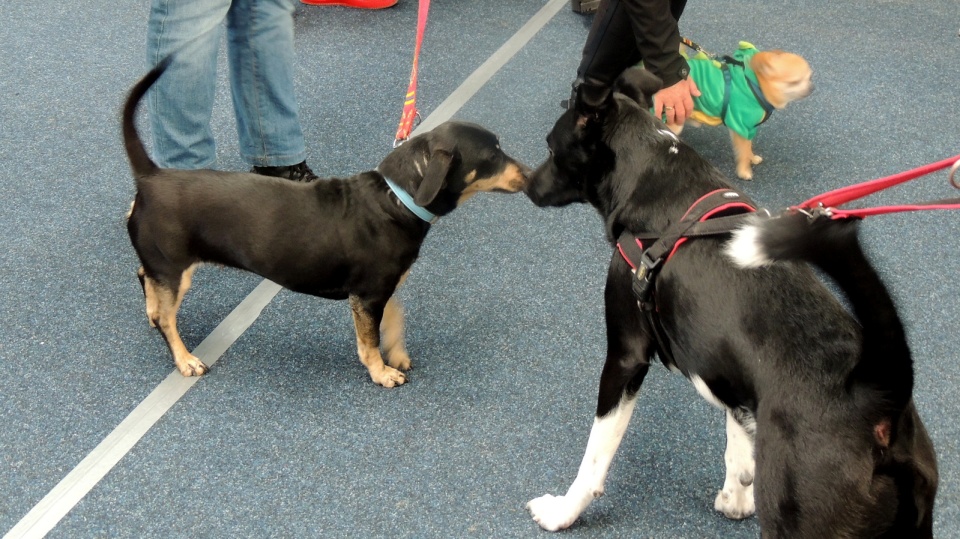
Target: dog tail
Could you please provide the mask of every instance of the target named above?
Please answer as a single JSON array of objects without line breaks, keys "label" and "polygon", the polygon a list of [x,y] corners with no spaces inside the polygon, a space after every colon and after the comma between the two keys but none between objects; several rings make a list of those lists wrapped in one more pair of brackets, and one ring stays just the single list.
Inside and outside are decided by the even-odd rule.
[{"label": "dog tail", "polygon": [[141,177],[155,172],[159,167],[149,156],[136,128],[136,113],[138,104],[149,89],[163,73],[170,63],[171,58],[167,57],[163,60],[140,80],[134,86],[131,90],[124,105],[122,116],[122,130],[125,147],[134,177]]},{"label": "dog tail", "polygon": [[890,413],[903,410],[910,400],[913,386],[913,364],[904,329],[888,290],[864,254],[858,238],[857,221],[809,217],[796,211],[778,218],[753,217],[750,223],[735,232],[727,247],[727,253],[738,266],[745,268],[761,267],[779,261],[806,261],[818,267],[835,282],[847,297],[854,313],[862,326],[861,358],[848,379],[854,388],[865,387],[879,392]]}]

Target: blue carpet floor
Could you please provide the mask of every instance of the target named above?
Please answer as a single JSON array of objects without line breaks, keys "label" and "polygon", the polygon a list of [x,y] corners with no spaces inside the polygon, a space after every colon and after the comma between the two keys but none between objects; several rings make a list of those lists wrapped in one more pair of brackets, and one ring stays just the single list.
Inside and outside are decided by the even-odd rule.
[{"label": "blue carpet floor", "polygon": [[[407,386],[389,390],[373,385],[358,361],[348,306],[281,291],[215,365],[50,532],[49,537],[417,537],[544,537],[523,506],[544,492],[563,493],[576,474],[591,423],[604,348],[602,288],[609,255],[600,221],[589,207],[538,210],[522,194],[477,196],[434,228],[401,294],[407,308],[407,341],[415,366]],[[148,327],[123,218],[134,191],[119,135],[119,107],[129,86],[145,72],[144,41],[148,2],[78,3],[23,0],[0,2],[0,228],[0,532],[11,530],[174,369],[161,337]],[[785,207],[827,190],[960,154],[960,14],[955,0],[873,0],[781,2],[689,0],[681,31],[715,52],[731,52],[740,40],[801,53],[813,66],[817,91],[764,123],[754,144],[765,159],[744,189],[769,208]],[[756,518],[732,523],[711,510],[723,477],[723,418],[680,377],[655,367],[646,381],[636,414],[611,470],[606,495],[591,506],[566,536],[687,538],[760,536]],[[297,13],[298,93],[311,166],[321,175],[346,175],[374,167],[390,148],[409,74],[417,12],[415,0],[404,0],[385,12],[299,6]],[[960,362],[958,356],[960,216],[933,212],[867,219],[862,228],[866,247],[899,303],[916,360],[916,401],[938,451],[941,484],[934,518],[937,537],[960,537]],[[505,150],[533,166],[546,156],[544,138],[569,90],[590,20],[565,6],[454,115],[499,132]],[[420,63],[419,108],[428,115],[546,4],[545,0],[449,0],[433,4]],[[189,347],[197,346],[261,281],[256,276],[204,266],[180,312],[180,329]],[[220,88],[214,121],[221,169],[242,170],[225,77]],[[728,137],[722,129],[686,129],[684,138],[732,178],[734,174]],[[876,196],[871,204],[957,196],[941,173]]]}]

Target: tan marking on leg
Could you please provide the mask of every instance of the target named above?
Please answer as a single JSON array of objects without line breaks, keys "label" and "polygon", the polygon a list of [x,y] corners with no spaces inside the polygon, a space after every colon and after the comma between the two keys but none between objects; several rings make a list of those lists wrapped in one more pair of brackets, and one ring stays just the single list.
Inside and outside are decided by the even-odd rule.
[{"label": "tan marking on leg", "polygon": [[392,387],[403,384],[406,380],[404,374],[395,368],[384,364],[379,348],[380,341],[379,334],[379,328],[370,314],[365,310],[357,296],[350,296],[349,300],[354,321],[357,340],[358,353],[361,363],[366,366],[371,377],[374,382],[385,387]]},{"label": "tan marking on leg", "polygon": [[750,180],[753,178],[751,164],[758,164],[763,159],[758,156],[755,156],[752,149],[752,142],[731,130],[730,134],[736,161],[737,176],[744,180]]},{"label": "tan marking on leg", "polygon": [[381,324],[382,340],[382,345],[387,357],[389,366],[406,372],[412,368],[410,357],[405,347],[404,330],[404,316],[402,306],[399,300],[394,296],[386,304]]},{"label": "tan marking on leg", "polygon": [[130,220],[128,219],[131,217],[134,210],[135,204],[135,200],[131,202],[130,207],[127,213],[126,214],[126,219]]},{"label": "tan marking on leg", "polygon": [[198,265],[197,264],[193,264],[183,272],[176,302],[176,310],[178,311],[182,303],[183,298],[192,285],[192,279],[195,271]]},{"label": "tan marking on leg", "polygon": [[157,283],[151,278],[145,275],[142,266],[138,272],[142,282],[145,299],[146,309],[146,313],[150,327],[157,327],[159,322],[160,310],[157,289]]},{"label": "tan marking on leg", "polygon": [[209,370],[207,366],[190,352],[184,344],[177,330],[176,323],[176,315],[179,304],[178,299],[179,285],[177,292],[162,284],[155,282],[152,286],[158,299],[159,311],[159,328],[167,342],[173,356],[176,366],[183,376],[200,376]]}]

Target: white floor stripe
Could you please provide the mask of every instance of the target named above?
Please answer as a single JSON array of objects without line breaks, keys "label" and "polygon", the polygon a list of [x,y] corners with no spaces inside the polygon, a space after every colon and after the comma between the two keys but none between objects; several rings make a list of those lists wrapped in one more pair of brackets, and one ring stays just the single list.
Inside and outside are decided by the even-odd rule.
[{"label": "white floor stripe", "polygon": [[[146,433],[200,378],[183,376],[175,368],[103,441],[66,476],[15,526],[7,533],[6,538],[43,538],[133,447]],[[197,347],[193,353],[209,366],[216,362],[225,351],[256,319],[264,308],[282,287],[264,279]]]},{"label": "white floor stripe", "polygon": [[[5,535],[3,539],[42,538],[57,525],[60,521],[133,447],[149,430],[200,378],[196,377],[184,377],[175,369],[164,381],[127,416],[124,420]],[[476,70],[413,131],[413,135],[431,129],[449,119],[558,12],[567,4],[567,0],[551,0],[539,11],[484,63]],[[265,280],[241,302],[193,352],[199,358],[209,366],[213,365],[228,348],[257,318],[263,309],[281,289],[280,285]]]},{"label": "white floor stripe", "polygon": [[431,115],[425,119],[416,131],[432,129],[449,118],[484,85],[521,49],[528,43],[530,39],[562,9],[569,3],[563,0],[551,0],[532,17],[486,61],[473,72],[447,99],[443,101]]}]

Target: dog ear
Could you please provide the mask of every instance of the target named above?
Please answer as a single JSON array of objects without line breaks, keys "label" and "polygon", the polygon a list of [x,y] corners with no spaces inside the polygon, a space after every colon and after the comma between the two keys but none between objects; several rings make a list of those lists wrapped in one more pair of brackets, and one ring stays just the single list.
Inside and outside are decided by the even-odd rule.
[{"label": "dog ear", "polygon": [[761,77],[768,77],[775,73],[777,68],[775,60],[784,52],[780,50],[758,51],[750,60],[750,66],[757,75]]},{"label": "dog ear", "polygon": [[432,150],[427,168],[415,195],[414,200],[418,206],[425,206],[431,203],[439,193],[445,182],[454,159],[454,152],[453,148],[439,147]]},{"label": "dog ear", "polygon": [[653,95],[662,88],[662,80],[650,72],[642,68],[636,67],[632,67],[625,70],[618,79],[615,85],[616,91],[626,96],[635,101],[643,108],[649,108],[653,106]]}]

